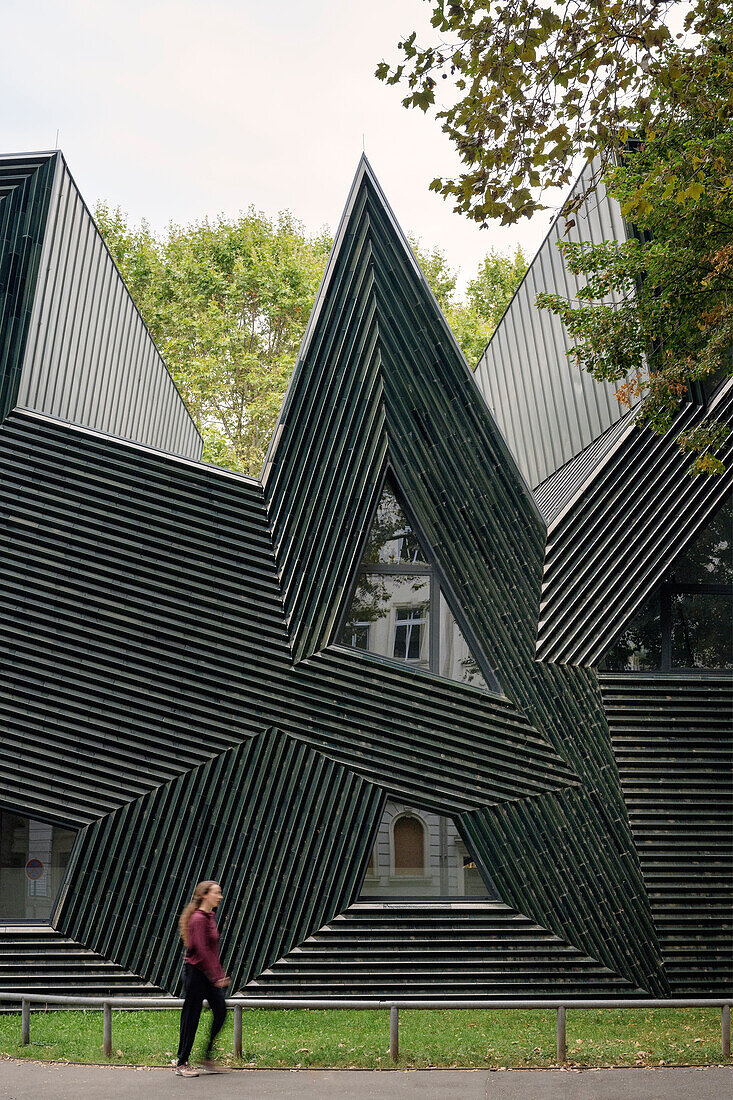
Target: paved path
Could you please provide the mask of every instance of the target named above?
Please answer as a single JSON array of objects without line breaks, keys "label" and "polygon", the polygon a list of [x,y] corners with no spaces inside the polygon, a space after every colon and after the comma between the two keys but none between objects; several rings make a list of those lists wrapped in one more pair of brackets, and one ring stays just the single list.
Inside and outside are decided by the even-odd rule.
[{"label": "paved path", "polygon": [[7,1100],[170,1100],[184,1095],[191,1100],[282,1100],[287,1097],[296,1100],[729,1100],[733,1095],[733,1069],[716,1067],[704,1069],[672,1068],[569,1071],[551,1070],[483,1071],[279,1071],[275,1070],[235,1071],[226,1075],[208,1075],[189,1080],[176,1078],[170,1070],[60,1065],[0,1060],[0,1099]]}]

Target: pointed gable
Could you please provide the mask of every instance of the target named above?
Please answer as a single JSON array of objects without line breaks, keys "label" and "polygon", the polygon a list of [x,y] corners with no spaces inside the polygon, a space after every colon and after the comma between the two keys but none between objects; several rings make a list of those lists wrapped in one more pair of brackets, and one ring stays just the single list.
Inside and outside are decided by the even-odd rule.
[{"label": "pointed gable", "polygon": [[[452,604],[466,609],[473,637],[497,673],[516,715],[579,776],[580,786],[467,811],[461,822],[482,865],[496,868],[496,885],[507,902],[643,988],[665,989],[656,936],[623,801],[597,682],[586,671],[537,665],[533,654],[546,528],[534,500],[504,442],[365,158],[361,160],[265,468],[264,481],[294,663],[305,678],[315,668],[325,670],[337,691],[352,683],[333,639],[360,559],[363,534],[377,504],[385,469],[389,463],[427,543],[432,548]],[[433,736],[467,746],[466,775],[473,772],[469,745],[481,742],[479,731],[459,707],[454,713],[452,729],[421,730],[426,747]],[[395,791],[397,745],[382,735],[379,744],[385,786]],[[353,734],[345,729],[342,741],[324,734],[321,742],[341,759]],[[364,654],[361,677],[377,691],[376,672]],[[530,773],[521,752],[515,759],[523,784]],[[422,695],[423,674],[413,673],[415,699]]]},{"label": "pointed gable", "polygon": [[640,609],[687,542],[699,531],[733,489],[733,435],[720,452],[728,469],[718,477],[688,475],[690,457],[681,452],[676,439],[708,415],[712,421],[730,423],[733,413],[733,379],[723,383],[707,410],[691,404],[681,410],[669,431],[660,437],[647,428],[638,428],[632,421],[549,528],[544,567],[536,652],[538,660],[593,666]]},{"label": "pointed gable", "polygon": [[0,421],[17,407],[193,459],[200,458],[202,445],[200,435],[60,153],[0,157]]}]

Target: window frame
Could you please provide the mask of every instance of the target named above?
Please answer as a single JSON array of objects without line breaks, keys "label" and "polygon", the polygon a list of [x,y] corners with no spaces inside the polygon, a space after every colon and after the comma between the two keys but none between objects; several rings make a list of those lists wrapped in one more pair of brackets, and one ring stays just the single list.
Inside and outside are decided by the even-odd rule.
[{"label": "window frame", "polygon": [[[351,623],[351,627],[352,641],[349,647],[357,650],[361,652],[369,652],[369,642],[371,622],[367,620],[362,621],[355,621]],[[358,628],[366,629],[366,635],[367,645],[363,647],[355,645],[353,641],[354,632]]]},{"label": "window frame", "polygon": [[[420,651],[422,647],[422,627],[427,626],[429,631],[428,646],[429,651],[432,634],[430,609],[433,603],[430,602],[427,613],[423,613],[416,617],[412,614],[405,618],[400,618],[399,611],[406,611],[412,613],[420,611],[420,607],[408,606],[401,606],[396,605],[393,609],[395,613],[393,624],[392,641],[392,659],[411,664],[417,663],[421,660]],[[405,657],[401,657],[396,654],[398,630],[405,628],[406,633],[405,638]],[[409,657],[409,651],[413,636],[413,630],[415,626],[419,628],[417,632],[417,641],[418,657]],[[432,583],[430,587],[432,593]]]}]

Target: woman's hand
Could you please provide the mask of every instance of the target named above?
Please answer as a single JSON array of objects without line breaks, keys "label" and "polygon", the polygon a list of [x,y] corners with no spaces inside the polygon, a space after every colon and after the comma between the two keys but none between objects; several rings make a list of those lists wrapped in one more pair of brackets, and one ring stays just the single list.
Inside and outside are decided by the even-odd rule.
[{"label": "woman's hand", "polygon": [[223,988],[227,986],[230,982],[230,977],[226,976],[213,983],[218,988]]}]

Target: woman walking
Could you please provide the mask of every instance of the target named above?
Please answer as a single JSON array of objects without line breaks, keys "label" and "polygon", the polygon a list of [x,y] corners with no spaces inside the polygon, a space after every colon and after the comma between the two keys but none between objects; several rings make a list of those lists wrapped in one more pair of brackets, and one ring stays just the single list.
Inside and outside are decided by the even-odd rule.
[{"label": "woman walking", "polygon": [[175,1074],[186,1077],[198,1077],[198,1071],[189,1065],[189,1059],[201,1013],[203,1000],[207,1000],[213,1015],[204,1064],[209,1071],[217,1069],[213,1060],[213,1044],[225,1021],[226,1007],[223,989],[229,984],[229,978],[225,976],[219,960],[219,935],[213,910],[219,905],[223,896],[219,883],[212,881],[205,881],[196,885],[191,902],[184,908],[179,920],[179,930],[186,949],[183,968],[184,1002],[181,1015],[180,1038]]}]

